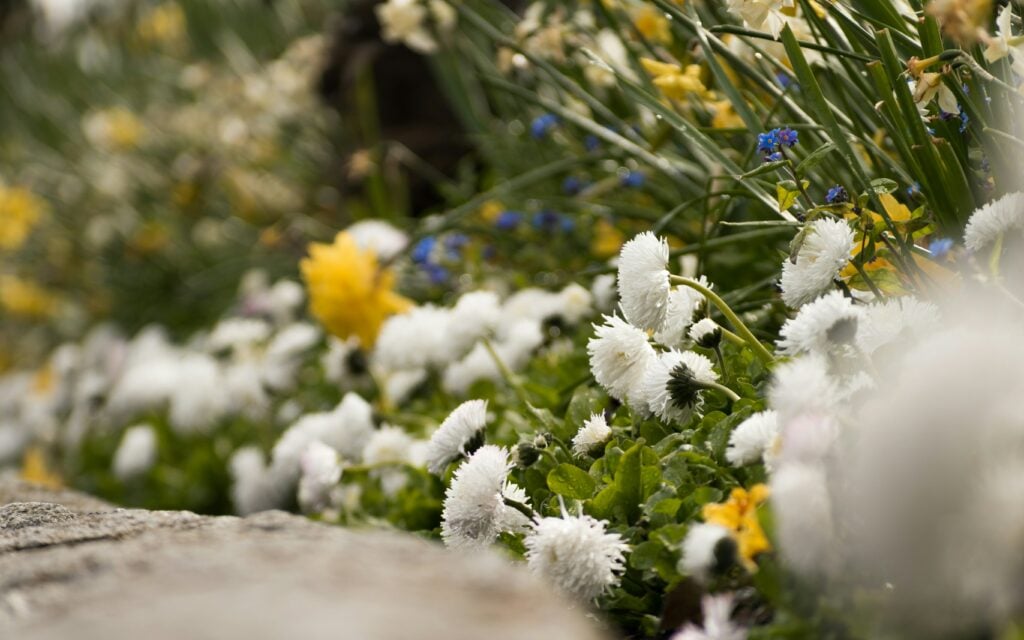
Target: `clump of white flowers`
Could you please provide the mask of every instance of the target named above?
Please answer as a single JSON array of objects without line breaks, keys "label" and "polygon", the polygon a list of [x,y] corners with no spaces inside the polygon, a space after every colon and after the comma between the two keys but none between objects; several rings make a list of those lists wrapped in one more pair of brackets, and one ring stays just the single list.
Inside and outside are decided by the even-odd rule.
[{"label": "clump of white flowers", "polygon": [[745,420],[736,427],[730,435],[728,446],[726,453],[726,458],[733,466],[741,466],[751,464],[763,460],[768,466],[778,439],[778,417],[775,411],[769,410],[756,413]]},{"label": "clump of white flowers", "polygon": [[595,337],[588,342],[591,369],[598,383],[614,398],[631,403],[639,403],[643,396],[643,384],[647,369],[658,358],[644,331],[615,316],[605,316],[605,324],[596,327]]}]

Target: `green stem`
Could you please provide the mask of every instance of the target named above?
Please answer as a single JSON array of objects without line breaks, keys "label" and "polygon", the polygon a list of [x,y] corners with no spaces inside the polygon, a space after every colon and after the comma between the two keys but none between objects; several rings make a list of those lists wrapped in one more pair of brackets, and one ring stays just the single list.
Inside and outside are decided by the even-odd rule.
[{"label": "green stem", "polygon": [[672,275],[671,280],[676,283],[693,289],[704,295],[707,299],[715,305],[729,321],[748,346],[752,349],[757,357],[767,364],[773,363],[774,359],[772,355],[733,311],[725,301],[710,289],[693,280],[679,276]]},{"label": "green stem", "polygon": [[716,382],[702,382],[699,386],[712,390],[716,390],[724,394],[732,402],[740,401],[740,396],[726,386]]},{"label": "green stem", "polygon": [[531,407],[531,405],[524,389],[514,373],[510,370],[497,353],[489,340],[485,338],[481,342],[490,355],[499,371],[507,383],[514,391],[519,400],[526,406]]},{"label": "green stem", "polygon": [[532,521],[536,521],[537,515],[531,508],[524,504],[506,497],[502,496],[505,505],[518,511]]}]

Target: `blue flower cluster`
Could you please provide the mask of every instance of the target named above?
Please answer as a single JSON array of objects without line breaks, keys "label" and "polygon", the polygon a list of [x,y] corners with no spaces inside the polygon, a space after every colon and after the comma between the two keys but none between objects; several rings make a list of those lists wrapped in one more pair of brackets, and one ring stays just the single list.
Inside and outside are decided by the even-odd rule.
[{"label": "blue flower cluster", "polygon": [[758,140],[757,149],[762,155],[764,161],[768,162],[780,160],[783,158],[781,151],[783,147],[794,147],[798,142],[798,132],[790,128],[777,128],[768,132],[758,134]]},{"label": "blue flower cluster", "polygon": [[441,284],[447,281],[450,275],[445,263],[455,262],[461,259],[464,247],[469,243],[470,239],[465,233],[450,233],[440,239],[433,235],[427,236],[418,241],[413,247],[410,254],[412,261],[420,267],[432,283]]},{"label": "blue flower cluster", "polygon": [[826,202],[829,204],[837,204],[849,202],[849,194],[842,185],[835,185],[828,190],[826,196]]},{"label": "blue flower cluster", "polygon": [[559,124],[559,120],[556,115],[549,113],[545,113],[535,118],[532,122],[530,128],[531,136],[535,139],[541,139],[547,136]]}]

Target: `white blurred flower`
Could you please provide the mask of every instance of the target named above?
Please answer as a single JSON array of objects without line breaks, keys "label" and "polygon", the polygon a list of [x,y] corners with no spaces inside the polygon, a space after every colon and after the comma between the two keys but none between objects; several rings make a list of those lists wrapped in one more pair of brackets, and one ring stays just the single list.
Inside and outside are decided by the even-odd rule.
[{"label": "white blurred flower", "polygon": [[611,312],[616,302],[616,276],[611,274],[602,274],[595,277],[591,286],[591,293],[593,297],[595,308],[601,312]]},{"label": "white blurred flower", "polygon": [[425,25],[429,10],[418,0],[388,0],[375,6],[376,15],[382,29],[382,37],[385,42],[394,43],[399,42],[420,53],[429,54],[437,51],[437,44]]},{"label": "white blurred flower", "polygon": [[319,512],[329,506],[330,493],[337,485],[340,480],[342,473],[337,451],[319,441],[313,441],[307,445],[300,458],[300,468],[301,472],[298,491],[298,500],[301,507],[308,512]]},{"label": "white blurred flower", "polygon": [[781,280],[782,297],[786,304],[792,308],[797,308],[829,290],[845,265],[849,262],[850,254],[854,246],[854,232],[845,221],[823,218],[810,223],[795,263],[788,259],[784,261]]},{"label": "white blurred flower", "polygon": [[149,470],[156,461],[157,451],[157,438],[154,429],[149,425],[142,424],[131,427],[124,432],[120,443],[115,453],[112,466],[114,474],[123,481],[129,480],[143,474]]},{"label": "white blurred flower", "polygon": [[254,318],[231,317],[221,320],[213,329],[206,341],[207,349],[212,352],[243,349],[265,341],[270,335],[272,329],[266,321]]},{"label": "white blurred flower", "polygon": [[380,260],[391,260],[407,247],[409,240],[407,234],[389,223],[379,219],[365,219],[350,225],[346,230],[353,238],[356,243],[361,249],[373,251]]},{"label": "white blurred flower", "polygon": [[182,356],[177,364],[175,384],[169,399],[169,420],[172,427],[180,433],[203,431],[210,429],[227,413],[228,401],[223,391],[224,377],[216,360],[206,354],[189,353]]},{"label": "white blurred flower", "polygon": [[871,354],[883,346],[895,343],[899,343],[908,338],[923,336],[937,329],[940,323],[940,315],[937,307],[929,302],[923,302],[911,296],[905,296],[866,306],[858,325],[856,340],[859,349],[866,354]]},{"label": "white blurred flower", "polygon": [[728,447],[725,454],[728,461],[735,467],[751,464],[764,459],[767,465],[771,458],[772,449],[776,446],[779,432],[778,417],[776,411],[769,410],[755,413],[738,425],[730,435]]},{"label": "white blurred flower", "polygon": [[702,600],[703,623],[700,628],[690,622],[673,635],[670,640],[746,640],[748,633],[747,629],[732,622],[731,617],[733,605],[733,594],[721,594],[719,595],[705,595]]},{"label": "white blurred flower", "polygon": [[677,569],[681,574],[694,577],[700,580],[705,580],[717,563],[716,550],[719,544],[724,540],[733,541],[730,532],[721,525],[705,523],[692,523],[689,528],[681,546],[682,555],[678,563]]},{"label": "white blurred flower", "polygon": [[853,344],[858,331],[858,326],[863,316],[863,311],[841,292],[836,290],[803,305],[795,317],[787,321],[780,330],[780,339],[777,344],[783,354],[792,356],[807,353],[827,353],[833,348]]},{"label": "white blurred flower", "polygon": [[1021,232],[1024,228],[1024,192],[1013,192],[985,205],[973,212],[966,225],[964,237],[967,250],[978,251],[994,242],[1002,235],[1011,231]]}]

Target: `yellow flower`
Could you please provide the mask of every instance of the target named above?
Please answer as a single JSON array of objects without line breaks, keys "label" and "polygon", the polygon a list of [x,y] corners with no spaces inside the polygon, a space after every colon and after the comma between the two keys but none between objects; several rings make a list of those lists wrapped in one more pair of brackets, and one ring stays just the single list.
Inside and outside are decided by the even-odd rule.
[{"label": "yellow flower", "polygon": [[56,312],[58,303],[56,296],[34,283],[11,275],[1,275],[0,280],[0,307],[14,315],[38,318],[44,318],[52,315]]},{"label": "yellow flower", "polygon": [[640,34],[645,38],[652,41],[663,44],[668,44],[672,42],[672,38],[669,21],[662,12],[651,6],[645,5],[634,14],[633,19],[634,24]]},{"label": "yellow flower", "polygon": [[395,276],[392,270],[381,266],[372,250],[362,250],[348,232],[340,232],[331,245],[316,243],[309,245],[309,256],[299,264],[309,293],[311,312],[329,332],[342,339],[356,335],[363,347],[368,348],[372,346],[383,323],[388,316],[409,309],[411,302],[393,291]]},{"label": "yellow flower", "polygon": [[500,201],[494,200],[488,200],[478,209],[478,214],[483,221],[492,224],[497,220],[501,213],[505,210],[505,206]]},{"label": "yellow flower", "polygon": [[676,100],[682,100],[689,94],[696,94],[704,97],[708,92],[700,77],[701,69],[699,65],[688,65],[684,70],[680,65],[661,62],[650,58],[641,58],[640,61],[645,70],[653,79],[653,84],[659,88],[666,97]]},{"label": "yellow flower", "polygon": [[48,468],[47,462],[41,448],[34,446],[26,450],[23,459],[20,475],[22,480],[40,485],[54,490],[62,488],[63,484],[61,476]]},{"label": "yellow flower", "polygon": [[702,516],[706,522],[719,525],[729,530],[737,542],[739,554],[747,569],[751,571],[757,570],[752,558],[759,554],[771,550],[771,546],[760,525],[755,509],[768,498],[769,490],[766,484],[757,484],[748,491],[742,488],[734,488],[728,500],[723,503],[703,505]]},{"label": "yellow flower", "polygon": [[140,39],[144,42],[152,44],[169,45],[176,45],[183,41],[186,29],[186,17],[180,6],[173,2],[165,2],[148,11],[139,21],[137,25],[137,32]]},{"label": "yellow flower", "polygon": [[716,101],[711,101],[707,103],[708,108],[712,111],[713,115],[711,126],[717,129],[727,129],[742,128],[745,126],[743,120],[738,116],[729,100],[720,100]]},{"label": "yellow flower", "polygon": [[45,205],[42,200],[26,189],[19,187],[5,187],[0,184],[0,249],[14,250],[20,248],[45,211]]},{"label": "yellow flower", "polygon": [[594,233],[591,245],[591,251],[594,256],[600,258],[608,258],[618,254],[621,247],[625,240],[624,235],[612,223],[607,220],[602,218],[597,221],[594,228]]},{"label": "yellow flower", "polygon": [[84,131],[90,142],[100,147],[116,151],[126,151],[135,148],[139,143],[144,132],[143,125],[135,115],[127,109],[122,107],[115,107],[92,113],[85,117],[83,124]]}]

